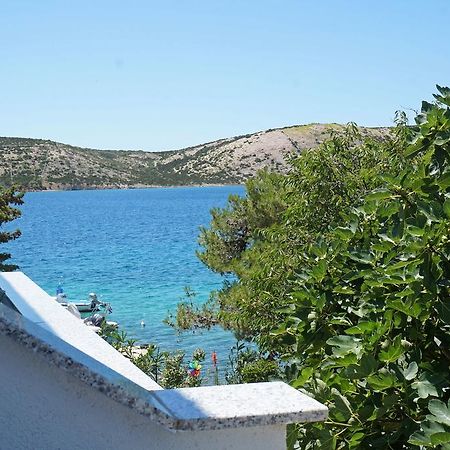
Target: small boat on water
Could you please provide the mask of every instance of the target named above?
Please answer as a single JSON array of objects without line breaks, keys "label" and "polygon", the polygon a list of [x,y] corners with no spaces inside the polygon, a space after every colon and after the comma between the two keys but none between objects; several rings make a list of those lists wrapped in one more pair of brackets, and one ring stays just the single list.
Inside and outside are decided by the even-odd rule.
[{"label": "small boat on water", "polygon": [[[96,332],[100,331],[102,324],[105,324],[113,328],[118,328],[118,323],[106,320],[107,316],[112,313],[112,308],[110,304],[106,302],[100,301],[95,293],[90,293],[88,301],[76,301],[74,302],[68,301],[67,295],[65,294],[61,285],[59,285],[56,292],[55,300],[73,314]],[[80,315],[84,313],[84,318]],[[90,314],[86,317],[86,313]]]},{"label": "small boat on water", "polygon": [[95,293],[89,293],[89,300],[79,301],[69,301],[66,294],[63,292],[62,287],[58,286],[57,293],[55,300],[63,306],[67,307],[69,303],[74,304],[77,308],[80,313],[91,313],[98,312],[103,310],[109,314],[112,310],[110,303],[100,301]]}]

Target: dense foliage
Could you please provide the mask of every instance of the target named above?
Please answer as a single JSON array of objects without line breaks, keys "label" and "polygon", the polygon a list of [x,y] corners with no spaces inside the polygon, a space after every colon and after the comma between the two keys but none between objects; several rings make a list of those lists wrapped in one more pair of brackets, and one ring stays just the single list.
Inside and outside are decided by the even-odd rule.
[{"label": "dense foliage", "polygon": [[280,302],[287,298],[295,273],[303,258],[303,254],[308,244],[328,232],[330,225],[343,223],[340,212],[352,205],[359,204],[365,194],[381,183],[376,175],[390,167],[394,170],[402,166],[403,159],[397,150],[404,133],[397,133],[381,141],[362,137],[354,124],[350,124],[344,133],[335,134],[318,148],[303,152],[297,159],[293,160],[291,173],[287,177],[277,174],[261,172],[246,184],[247,194],[245,198],[231,196],[227,208],[213,210],[210,227],[201,230],[199,241],[203,248],[198,257],[212,270],[228,275],[224,287],[217,295],[220,308],[219,319],[224,326],[232,328],[241,338],[256,339],[262,344],[271,329],[279,323],[283,315],[279,313]]},{"label": "dense foliage", "polygon": [[125,331],[110,327],[106,322],[102,326],[100,334],[104,339],[127,358],[141,370],[165,388],[186,387],[193,387],[200,386],[204,379],[200,363],[205,360],[205,352],[201,349],[196,349],[193,353],[190,362],[185,361],[185,353],[181,352],[173,352],[163,351],[157,346],[153,344],[138,345],[136,339],[130,338]]},{"label": "dense foliage", "polygon": [[[278,203],[286,206],[268,226],[248,230],[242,251],[228,259],[226,267],[237,278],[227,284],[220,296],[220,315],[239,331],[243,329],[266,350],[276,352],[285,365],[286,379],[299,389],[304,389],[330,408],[330,416],[326,423],[291,427],[287,441],[292,449],[450,448],[450,260],[450,89],[438,87],[435,104],[424,102],[414,127],[399,126],[396,136],[385,142],[364,142],[352,136],[334,137],[317,151],[305,154],[295,162],[292,173],[282,180]],[[227,257],[223,244],[235,231],[221,225],[221,218],[240,216],[245,223],[247,202],[255,201],[251,195],[240,202],[243,212],[233,206],[213,216],[212,228],[203,231],[202,238],[207,247],[202,259],[216,271]],[[263,212],[265,200],[263,196],[256,200]]]},{"label": "dense foliage", "polygon": [[406,151],[408,158],[416,157],[415,161],[395,176],[385,174],[383,186],[369,194],[361,206],[353,209],[346,215],[346,226],[335,228],[328,238],[316,242],[309,247],[292,293],[289,317],[272,336],[282,342],[284,359],[290,362],[288,374],[294,386],[307,389],[330,408],[330,418],[325,424],[298,428],[301,448],[409,448],[423,446],[450,448],[450,411],[447,407],[450,385],[450,300],[449,296],[450,254],[450,90],[440,87],[439,106],[423,102],[422,114],[417,117],[411,144]]},{"label": "dense foliage", "polygon": [[252,383],[259,382],[266,382],[272,379],[279,379],[281,375],[278,363],[269,354],[269,357],[262,354],[254,348],[250,348],[243,342],[237,341],[235,345],[231,348],[228,360],[228,368],[224,378],[228,384]]},{"label": "dense foliage", "polygon": [[[15,192],[14,188],[5,189],[0,186],[0,229],[4,225],[20,217],[21,213],[19,209],[14,207],[23,204],[23,194]],[[0,255],[0,271],[12,271],[16,269],[16,265],[6,263],[12,256],[8,253],[2,252]],[[21,234],[19,230],[9,231],[2,230],[0,233],[0,244],[9,242],[9,241],[17,239]]]},{"label": "dense foliage", "polygon": [[176,314],[169,313],[163,322],[180,332],[187,331],[191,331],[199,328],[204,329],[209,329],[218,324],[217,311],[217,305],[212,292],[209,300],[207,302],[199,304],[196,300],[197,294],[188,287],[185,287],[185,299],[177,304]]}]

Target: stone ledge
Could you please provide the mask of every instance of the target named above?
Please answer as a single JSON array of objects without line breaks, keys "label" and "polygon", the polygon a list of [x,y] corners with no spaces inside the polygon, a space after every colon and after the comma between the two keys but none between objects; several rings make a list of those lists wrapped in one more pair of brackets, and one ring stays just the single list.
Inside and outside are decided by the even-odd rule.
[{"label": "stone ledge", "polygon": [[[11,338],[45,358],[48,362],[70,373],[114,400],[126,405],[142,415],[172,431],[214,430],[229,428],[280,425],[296,422],[324,421],[329,413],[326,407],[308,396],[281,382],[215,386],[164,390],[146,375],[134,366],[138,373],[121,364],[120,358],[128,362],[120,353],[116,352],[113,359],[114,364],[107,364],[112,359],[100,360],[95,357],[103,347],[103,340],[85,327],[78,328],[80,342],[87,336],[91,346],[98,342],[100,347],[95,350],[91,348],[89,354],[77,346],[77,337],[71,332],[69,342],[63,339],[64,313],[71,314],[64,310],[58,313],[59,327],[58,335],[53,333],[50,326],[43,327],[41,320],[37,323],[14,311],[0,303],[0,334]],[[5,274],[0,274],[0,287],[4,288]],[[41,297],[40,302],[48,303],[48,299]],[[22,298],[27,304],[34,299]],[[15,299],[10,297],[11,292],[7,295],[16,306]]]}]

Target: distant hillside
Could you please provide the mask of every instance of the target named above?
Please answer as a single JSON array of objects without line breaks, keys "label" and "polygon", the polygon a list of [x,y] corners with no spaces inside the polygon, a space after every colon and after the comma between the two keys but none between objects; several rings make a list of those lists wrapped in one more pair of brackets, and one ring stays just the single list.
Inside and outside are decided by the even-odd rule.
[{"label": "distant hillside", "polygon": [[[154,186],[167,186],[209,184],[240,184],[259,170],[264,167],[284,173],[288,167],[286,162],[290,155],[297,153],[306,148],[314,148],[330,136],[330,130],[340,130],[344,126],[335,124],[311,124],[264,131],[242,136],[224,139],[176,151],[159,152],[99,150],[76,147],[47,140],[22,138],[0,137],[0,184],[8,186],[14,183],[28,190],[106,188],[124,188]],[[362,134],[382,139],[389,133],[389,128],[361,128]]]}]

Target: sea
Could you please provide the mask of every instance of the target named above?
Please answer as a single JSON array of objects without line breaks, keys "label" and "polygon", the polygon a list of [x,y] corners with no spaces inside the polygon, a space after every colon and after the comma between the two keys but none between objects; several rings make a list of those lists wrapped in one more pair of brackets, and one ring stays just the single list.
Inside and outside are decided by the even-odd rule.
[{"label": "sea", "polygon": [[7,228],[16,227],[23,233],[19,239],[2,246],[2,251],[9,251],[15,264],[50,295],[56,295],[56,288],[61,284],[70,301],[86,300],[91,292],[96,293],[100,300],[110,303],[113,311],[108,320],[118,321],[120,329],[139,342],[157,344],[162,351],[184,351],[188,362],[194,350],[200,347],[206,351],[205,367],[209,369],[212,351],[217,353],[219,368],[224,375],[230,349],[236,342],[232,333],[219,327],[208,330],[179,333],[163,322],[169,313],[174,313],[178,302],[185,300],[185,288],[195,292],[194,302],[201,303],[207,300],[211,292],[221,288],[223,279],[200,262],[196,255],[200,227],[209,225],[211,208],[225,206],[230,194],[245,195],[243,186],[221,186],[217,187],[187,187],[117,190],[92,190],[31,192],[25,194],[21,217]]}]

